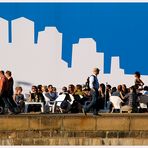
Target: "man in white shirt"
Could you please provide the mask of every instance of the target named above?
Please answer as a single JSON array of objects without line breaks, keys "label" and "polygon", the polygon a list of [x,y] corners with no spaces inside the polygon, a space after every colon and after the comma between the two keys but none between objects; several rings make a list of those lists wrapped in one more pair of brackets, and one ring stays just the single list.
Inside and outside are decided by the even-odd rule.
[{"label": "man in white shirt", "polygon": [[99,83],[97,77],[100,71],[98,68],[94,68],[93,70],[93,74],[89,77],[89,85],[92,98],[92,102],[91,100],[90,104],[84,106],[84,110],[85,116],[87,112],[92,108],[93,110],[93,115],[98,115],[98,109],[99,111],[98,104],[98,95]]}]

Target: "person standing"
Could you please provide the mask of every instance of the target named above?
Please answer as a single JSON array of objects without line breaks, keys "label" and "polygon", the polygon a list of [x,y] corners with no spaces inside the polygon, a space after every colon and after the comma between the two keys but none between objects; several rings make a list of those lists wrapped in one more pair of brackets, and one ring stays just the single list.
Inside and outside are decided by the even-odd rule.
[{"label": "person standing", "polygon": [[4,71],[1,70],[0,73],[0,106],[2,106],[4,110],[4,107],[8,106],[7,103],[8,105],[6,98],[7,100],[7,79],[4,75]]},{"label": "person standing", "polygon": [[17,104],[14,102],[13,97],[13,92],[14,94],[13,90],[14,80],[13,80],[11,71],[8,71],[8,69],[5,73],[6,79],[7,77],[8,89],[7,87],[8,91],[7,89],[7,95],[9,102],[10,103],[12,107],[14,112],[16,113],[20,112],[19,111],[17,107]]},{"label": "person standing", "polygon": [[9,99],[8,96],[8,80],[4,73],[4,71],[0,71],[0,98],[3,103],[4,101],[4,107],[8,109],[9,114],[13,114],[14,112],[14,110],[12,104],[11,104]]},{"label": "person standing", "polygon": [[99,100],[98,95],[99,84],[98,79],[97,77],[100,71],[98,68],[94,68],[93,70],[93,74],[89,77],[89,85],[90,91],[92,98],[91,102],[89,103],[91,104],[85,105],[84,106],[84,110],[85,116],[87,112],[92,108],[93,110],[93,115],[97,115],[98,113],[99,108],[98,105],[98,98]]},{"label": "person standing", "polygon": [[141,80],[141,76],[140,72],[135,72],[135,85],[137,86],[138,90],[140,86],[142,88],[144,86],[144,82]]}]

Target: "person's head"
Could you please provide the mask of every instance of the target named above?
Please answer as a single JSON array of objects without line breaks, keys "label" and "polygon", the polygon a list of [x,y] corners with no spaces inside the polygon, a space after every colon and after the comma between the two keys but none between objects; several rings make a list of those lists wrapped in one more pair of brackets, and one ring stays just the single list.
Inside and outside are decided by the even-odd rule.
[{"label": "person's head", "polygon": [[67,87],[63,86],[65,87],[62,87],[62,92],[65,92],[63,93],[67,92]]},{"label": "person's head", "polygon": [[42,85],[39,85],[37,86],[38,92],[42,92]]},{"label": "person's head", "polygon": [[144,86],[144,91],[148,91],[148,86]]},{"label": "person's head", "polygon": [[117,91],[117,88],[115,87],[113,87],[111,91],[111,95],[112,94]]},{"label": "person's head", "polygon": [[94,68],[93,70],[93,74],[97,76],[99,74],[100,70],[99,68]]},{"label": "person's head", "polygon": [[42,86],[42,92],[48,92],[48,89],[46,85]]},{"label": "person's head", "polygon": [[122,85],[118,85],[117,89],[120,93],[122,90]]},{"label": "person's head", "polygon": [[57,92],[57,91],[56,87],[53,87],[53,92]]},{"label": "person's head", "polygon": [[131,86],[130,89],[131,94],[132,93],[136,93],[136,89],[135,86]]},{"label": "person's head", "polygon": [[11,71],[6,70],[8,71],[5,72],[5,76],[8,78],[10,78],[12,75]]},{"label": "person's head", "polygon": [[140,78],[141,74],[140,76],[140,72],[136,71],[138,72],[135,72],[135,78]]},{"label": "person's head", "polygon": [[20,94],[21,94],[23,90],[22,87],[19,86],[15,88],[15,93],[19,95]]},{"label": "person's head", "polygon": [[105,84],[101,83],[99,87],[99,90],[103,92],[104,94],[105,92]]},{"label": "person's head", "polygon": [[38,91],[37,86],[32,86],[31,90],[32,90],[33,93],[37,93]]},{"label": "person's head", "polygon": [[106,90],[110,91],[111,89],[111,85],[107,84],[109,85],[106,85]]},{"label": "person's head", "polygon": [[0,76],[4,76],[4,71],[2,69],[0,72]]},{"label": "person's head", "polygon": [[77,83],[75,90],[78,91],[82,91],[82,85],[78,84]]},{"label": "person's head", "polygon": [[51,93],[53,92],[53,87],[50,83],[50,85],[48,85],[48,92]]},{"label": "person's head", "polygon": [[75,87],[73,84],[70,84],[68,87],[68,92],[70,93],[74,93]]},{"label": "person's head", "polygon": [[125,84],[122,85],[122,90],[125,91],[127,90],[127,88]]}]

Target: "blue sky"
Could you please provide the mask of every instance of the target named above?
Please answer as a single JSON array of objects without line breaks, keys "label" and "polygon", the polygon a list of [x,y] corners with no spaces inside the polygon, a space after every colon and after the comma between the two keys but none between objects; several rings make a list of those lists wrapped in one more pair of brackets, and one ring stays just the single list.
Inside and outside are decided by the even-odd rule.
[{"label": "blue sky", "polygon": [[37,39],[37,32],[43,30],[45,26],[56,26],[59,31],[63,33],[63,50],[62,55],[63,59],[69,63],[69,67],[71,64],[71,58],[72,44],[77,43],[79,38],[94,38],[97,43],[97,51],[105,52],[105,71],[106,73],[110,71],[110,64],[111,56],[120,56],[121,64],[121,68],[124,68],[127,74],[132,74],[136,71],[140,71],[143,75],[148,75],[147,56],[148,58],[148,3],[0,3],[0,16],[10,21],[16,18],[22,17],[22,16],[32,20],[35,22],[35,43]]}]

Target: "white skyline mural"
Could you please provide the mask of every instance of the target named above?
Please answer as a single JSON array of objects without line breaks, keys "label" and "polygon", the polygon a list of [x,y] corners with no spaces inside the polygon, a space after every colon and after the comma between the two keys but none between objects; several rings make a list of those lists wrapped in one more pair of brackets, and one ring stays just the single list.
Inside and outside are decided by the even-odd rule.
[{"label": "white skyline mural", "polygon": [[[34,22],[26,18],[22,17],[11,21],[12,27],[12,43],[9,43],[9,32],[8,21],[0,17],[0,69],[4,70],[8,70],[12,71],[15,82],[15,86],[20,85],[27,91],[28,87],[30,88],[30,85],[38,85],[39,84],[47,85],[51,84],[61,90],[62,86],[66,86],[70,84],[84,84],[88,76],[92,75],[92,69],[97,66],[101,70],[98,78],[100,83],[107,83],[112,86],[116,86],[120,84],[126,84],[128,87],[134,84],[134,79],[135,79],[133,74],[125,74],[123,69],[120,68],[120,57],[116,56],[111,58],[111,69],[109,74],[104,73],[104,65],[108,63],[104,63],[104,53],[100,52],[97,52],[95,39],[91,38],[80,38],[78,43],[72,44],[72,64],[70,68],[68,67],[68,63],[62,59],[62,33],[57,30],[56,26],[50,27],[45,27],[45,30],[38,32],[38,37],[36,45],[34,42]],[[142,75],[141,78],[147,86],[148,83],[148,76]],[[29,86],[24,84],[30,84]]]}]

